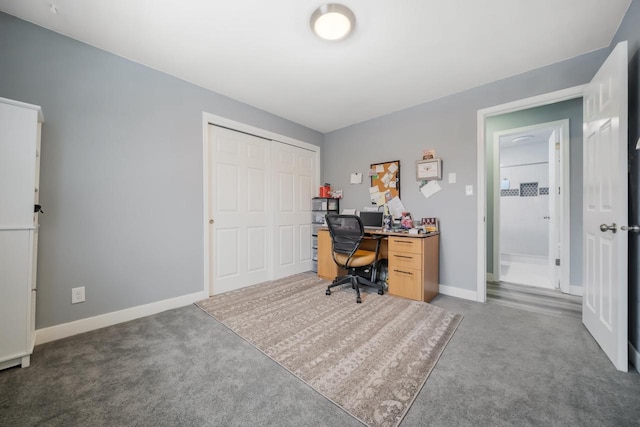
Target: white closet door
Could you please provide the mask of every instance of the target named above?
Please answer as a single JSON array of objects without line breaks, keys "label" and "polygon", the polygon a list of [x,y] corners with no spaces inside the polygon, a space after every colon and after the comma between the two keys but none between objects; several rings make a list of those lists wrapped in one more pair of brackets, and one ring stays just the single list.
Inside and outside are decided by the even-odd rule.
[{"label": "white closet door", "polygon": [[271,276],[269,255],[270,229],[269,203],[270,177],[270,160],[269,151],[270,141],[243,133],[211,125],[209,143],[210,187],[209,208],[213,222],[209,227],[210,236],[210,276],[213,280],[213,293],[218,294],[269,280]]},{"label": "white closet door", "polygon": [[311,270],[312,266],[311,237],[311,199],[314,194],[316,170],[316,152],[274,141],[272,145],[273,185],[274,223],[273,259],[274,267],[274,279]]}]

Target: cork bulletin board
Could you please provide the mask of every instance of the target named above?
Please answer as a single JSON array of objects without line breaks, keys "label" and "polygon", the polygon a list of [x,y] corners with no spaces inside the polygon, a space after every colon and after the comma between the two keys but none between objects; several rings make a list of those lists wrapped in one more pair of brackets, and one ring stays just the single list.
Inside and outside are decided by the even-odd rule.
[{"label": "cork bulletin board", "polygon": [[398,160],[386,162],[371,164],[371,187],[377,186],[380,193],[385,193],[388,189],[391,198],[396,197],[400,197],[400,161]]}]

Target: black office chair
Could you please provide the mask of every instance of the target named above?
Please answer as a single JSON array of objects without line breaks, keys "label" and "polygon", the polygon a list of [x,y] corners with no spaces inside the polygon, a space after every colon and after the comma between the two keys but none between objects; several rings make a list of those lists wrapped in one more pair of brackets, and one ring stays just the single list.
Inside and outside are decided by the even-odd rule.
[{"label": "black office chair", "polygon": [[357,295],[356,302],[361,304],[360,284],[377,288],[379,296],[384,294],[384,282],[376,283],[380,243],[381,236],[371,236],[377,240],[375,251],[360,249],[360,244],[365,234],[362,222],[358,216],[329,214],[326,219],[333,245],[332,253],[335,263],[340,267],[348,270],[348,275],[335,278],[325,291],[326,295],[331,295],[331,288],[345,284],[350,282]]}]

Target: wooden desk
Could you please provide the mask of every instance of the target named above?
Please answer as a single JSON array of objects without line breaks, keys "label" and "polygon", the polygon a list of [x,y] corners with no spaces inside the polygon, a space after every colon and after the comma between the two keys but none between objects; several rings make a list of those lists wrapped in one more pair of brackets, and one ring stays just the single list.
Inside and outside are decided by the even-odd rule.
[{"label": "wooden desk", "polygon": [[[438,293],[439,287],[439,233],[415,235],[377,231],[366,234],[384,236],[381,242],[380,252],[381,258],[388,260],[388,293],[394,295],[420,301],[430,302]],[[328,229],[319,229],[318,234],[318,276],[331,281],[338,276],[346,274],[345,270],[337,268],[332,256],[332,243]],[[371,239],[362,242],[361,247],[367,249],[375,250],[375,241]]]}]

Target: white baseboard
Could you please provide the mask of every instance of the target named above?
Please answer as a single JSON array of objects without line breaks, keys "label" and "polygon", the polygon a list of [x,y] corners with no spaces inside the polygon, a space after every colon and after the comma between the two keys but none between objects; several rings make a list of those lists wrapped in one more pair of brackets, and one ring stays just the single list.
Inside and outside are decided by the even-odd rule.
[{"label": "white baseboard", "polygon": [[631,342],[628,342],[629,363],[630,362],[636,369],[636,370],[640,372],[640,354],[637,349],[633,346]]},{"label": "white baseboard", "polygon": [[156,302],[142,305],[121,310],[75,321],[40,329],[36,330],[36,345],[45,343],[124,322],[147,316],[172,309],[186,306],[209,297],[205,291],[195,293],[186,295]]},{"label": "white baseboard", "polygon": [[582,286],[578,286],[570,285],[569,292],[570,295],[581,296],[583,296],[583,288]]},{"label": "white baseboard", "polygon": [[439,292],[442,294],[468,300],[477,301],[477,291],[473,290],[468,290],[450,286],[443,285],[439,284]]}]

